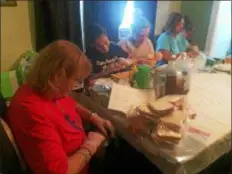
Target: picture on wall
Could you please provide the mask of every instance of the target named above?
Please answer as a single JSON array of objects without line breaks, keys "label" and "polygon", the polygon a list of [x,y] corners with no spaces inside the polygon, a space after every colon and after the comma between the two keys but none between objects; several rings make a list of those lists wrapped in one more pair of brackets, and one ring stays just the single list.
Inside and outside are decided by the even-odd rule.
[{"label": "picture on wall", "polygon": [[0,6],[17,6],[17,1],[15,0],[0,0]]}]

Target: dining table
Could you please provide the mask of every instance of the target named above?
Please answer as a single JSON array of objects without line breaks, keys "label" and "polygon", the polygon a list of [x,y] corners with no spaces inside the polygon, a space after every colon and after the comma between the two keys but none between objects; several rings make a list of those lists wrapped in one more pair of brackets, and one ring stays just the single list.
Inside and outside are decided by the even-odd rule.
[{"label": "dining table", "polygon": [[167,147],[153,141],[149,135],[137,134],[130,129],[130,125],[127,118],[123,113],[114,110],[108,109],[109,98],[110,94],[106,95],[92,90],[88,96],[83,93],[73,93],[72,96],[77,102],[106,119],[111,121],[117,132],[124,139],[133,147],[147,158],[151,163],[155,165],[165,174],[195,174],[200,172],[209,166],[222,156],[229,153],[231,150],[231,75],[226,73],[216,72],[218,73],[196,72],[191,75],[190,91],[186,94],[187,102],[191,104],[191,107],[197,114],[195,118],[189,119],[187,128],[186,128],[184,136],[180,143],[171,148]]}]

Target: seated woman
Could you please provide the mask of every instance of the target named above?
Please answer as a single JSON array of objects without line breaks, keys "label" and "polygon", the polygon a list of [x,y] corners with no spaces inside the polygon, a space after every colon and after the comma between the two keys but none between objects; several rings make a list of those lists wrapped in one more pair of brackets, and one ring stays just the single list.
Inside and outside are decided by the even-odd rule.
[{"label": "seated woman", "polygon": [[[162,52],[163,56],[162,60],[158,61],[158,65],[167,64],[170,59],[175,59],[177,58],[180,53],[185,52],[187,51],[188,55],[192,57],[199,55],[199,52],[197,48],[191,46],[182,33],[184,25],[184,18],[180,13],[174,12],[169,15],[169,16],[168,20],[164,29],[165,32],[160,35],[157,41],[157,46],[156,50]],[[177,55],[177,56],[173,56],[173,55]]]},{"label": "seated woman", "polygon": [[[148,37],[150,32],[150,24],[148,20],[145,17],[141,16],[137,16],[137,17],[132,25],[132,35],[128,38],[120,41],[119,43],[120,47],[130,55],[130,58],[134,59],[139,63],[148,63],[150,62],[150,58],[154,58],[156,56],[155,53],[153,45],[151,41]],[[162,56],[163,55],[158,55],[158,57]]]},{"label": "seated woman", "polygon": [[94,73],[98,73],[102,71],[108,71],[106,70],[112,71],[117,70],[122,68],[121,64],[122,65],[126,64],[126,61],[122,58],[127,58],[128,54],[124,51],[116,44],[112,42],[110,42],[108,37],[104,28],[97,24],[92,24],[94,25],[89,26],[86,33],[87,41],[86,55],[91,61],[93,65],[93,71]]},{"label": "seated woman", "polygon": [[184,16],[184,24],[183,31],[182,32],[185,38],[189,43],[190,45],[192,41],[193,29],[193,25],[189,18],[187,17],[189,16]]},{"label": "seated woman", "polygon": [[[11,102],[8,113],[5,119],[9,125],[15,137],[17,143],[32,173],[39,174],[70,174],[77,173],[86,174],[88,169],[88,164],[90,160],[102,143],[107,135],[107,132],[112,132],[112,126],[110,122],[101,118],[95,113],[93,113],[79,105],[68,95],[75,84],[80,82],[91,73],[91,64],[82,51],[75,45],[67,41],[60,40],[52,43],[40,51],[34,65],[29,72],[26,79],[26,83],[18,89]],[[93,124],[102,131],[102,134],[97,132],[90,132],[86,136],[82,123],[82,119]]]}]

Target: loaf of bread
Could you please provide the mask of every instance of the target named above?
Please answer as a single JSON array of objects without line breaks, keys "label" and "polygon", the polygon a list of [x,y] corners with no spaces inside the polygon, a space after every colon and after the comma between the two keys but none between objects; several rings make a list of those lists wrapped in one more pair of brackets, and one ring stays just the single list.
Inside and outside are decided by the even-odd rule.
[{"label": "loaf of bread", "polygon": [[170,104],[167,100],[163,100],[159,99],[158,100],[151,102],[148,104],[149,109],[155,114],[157,114],[161,116],[166,115],[172,112],[174,108],[172,104]]},{"label": "loaf of bread", "polygon": [[180,132],[180,131],[183,126],[184,121],[185,119],[185,115],[183,111],[181,110],[174,110],[173,112],[167,115],[160,118],[161,125],[162,124],[164,125],[168,128],[174,131],[179,132]]}]

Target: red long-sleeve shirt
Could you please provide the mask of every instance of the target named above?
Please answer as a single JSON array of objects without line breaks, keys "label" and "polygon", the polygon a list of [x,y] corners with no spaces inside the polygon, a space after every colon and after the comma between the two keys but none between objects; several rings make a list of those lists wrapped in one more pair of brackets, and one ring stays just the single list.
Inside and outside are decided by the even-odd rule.
[{"label": "red long-sleeve shirt", "polygon": [[[85,138],[85,133],[82,126],[82,122],[80,117],[75,110],[75,102],[69,97],[65,97],[56,101],[56,102],[41,97],[26,85],[24,85],[18,89],[11,102],[6,120],[12,130],[18,145],[29,167],[34,174],[66,174],[68,169],[68,157],[75,153],[79,149]],[[83,174],[87,174],[87,170],[84,169]],[[58,102],[60,106],[56,106]]]}]

